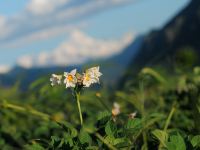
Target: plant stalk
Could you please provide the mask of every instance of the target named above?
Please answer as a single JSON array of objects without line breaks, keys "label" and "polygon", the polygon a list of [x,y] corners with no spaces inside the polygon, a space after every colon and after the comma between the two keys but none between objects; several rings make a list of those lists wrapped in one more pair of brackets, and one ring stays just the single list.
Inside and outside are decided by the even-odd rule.
[{"label": "plant stalk", "polygon": [[175,107],[173,106],[166,121],[165,123],[164,130],[166,132],[172,117],[175,111]]},{"label": "plant stalk", "polygon": [[9,103],[5,101],[4,102],[0,104],[0,107],[6,108],[14,110],[21,112],[28,113],[39,117],[43,119],[44,120],[45,120],[49,121],[51,118],[51,116],[47,114],[40,112],[32,108],[27,108],[20,106]]},{"label": "plant stalk", "polygon": [[[145,114],[145,99],[144,88],[143,79],[139,85],[140,92],[141,96],[141,108],[142,120],[143,128],[145,125],[145,119],[144,119],[146,115]],[[146,132],[145,129],[142,133],[144,143],[143,147],[144,145],[143,149],[145,150],[148,150],[148,145]]]},{"label": "plant stalk", "polygon": [[[103,137],[98,133],[96,132],[93,134],[101,141],[111,150],[117,150],[117,148],[116,148],[111,144]],[[92,134],[94,132],[90,130],[92,129],[86,128],[85,128],[88,133]]]},{"label": "plant stalk", "polygon": [[[175,110],[175,106],[173,106],[169,114],[165,123],[164,127],[163,131],[164,129],[164,132],[167,132],[168,127],[170,123],[172,117],[176,109]],[[159,150],[164,146],[162,145],[164,144],[160,143],[158,149]]]},{"label": "plant stalk", "polygon": [[80,92],[77,93],[76,91],[76,99],[79,113],[80,120],[81,126],[83,125],[83,121],[81,109],[80,104]]}]

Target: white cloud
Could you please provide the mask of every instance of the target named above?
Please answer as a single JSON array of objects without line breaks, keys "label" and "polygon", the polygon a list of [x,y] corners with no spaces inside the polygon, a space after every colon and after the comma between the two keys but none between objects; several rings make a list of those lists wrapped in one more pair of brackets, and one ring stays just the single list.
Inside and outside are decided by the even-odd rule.
[{"label": "white cloud", "polygon": [[5,24],[5,17],[0,15],[0,27],[3,27]]},{"label": "white cloud", "polygon": [[1,37],[5,37],[11,33],[12,31],[12,29],[9,25],[8,27],[8,23],[6,22],[8,22],[6,17],[1,15],[0,16],[0,39],[1,41]]},{"label": "white cloud", "polygon": [[[23,39],[29,39],[29,43],[36,40],[40,41],[46,39],[47,35],[49,35],[48,38],[52,38],[61,34],[60,30],[54,30],[57,28],[61,26],[72,26],[76,21],[80,21],[84,17],[86,17],[116,6],[120,6],[120,5],[129,3],[135,0],[75,0],[31,0],[29,4],[17,15],[6,18],[0,18],[0,47],[7,45],[11,43],[16,43],[21,40],[21,45],[26,44],[26,40]],[[39,35],[40,38],[31,38],[36,37]],[[52,29],[55,32],[52,35]]]},{"label": "white cloud", "polygon": [[0,65],[0,73],[3,74],[1,73],[6,73],[10,71],[11,67],[7,65]]},{"label": "white cloud", "polygon": [[32,33],[33,34],[28,35],[25,37],[20,38],[10,42],[9,44],[1,44],[1,48],[13,48],[25,46],[25,45],[30,44],[33,42],[41,41],[42,40],[46,40],[50,38],[51,37],[56,37],[61,35],[65,35],[71,31],[76,29],[80,29],[84,28],[89,25],[88,24],[84,22],[77,24],[71,24],[62,26],[58,26],[50,28],[45,29],[41,31]]},{"label": "white cloud", "polygon": [[33,56],[29,55],[25,55],[21,57],[17,60],[17,64],[25,68],[29,68],[33,66],[34,60]]},{"label": "white cloud", "polygon": [[96,39],[87,35],[79,30],[76,30],[72,32],[71,31],[70,38],[64,42],[50,53],[44,51],[37,56],[34,57],[30,56],[24,56],[17,61],[19,65],[23,66],[24,67],[41,66],[60,65],[60,66],[64,65],[77,64],[82,63],[88,60],[100,58],[105,58],[119,53],[128,45],[133,41],[133,34],[127,34],[123,37],[122,38],[113,40],[113,39],[108,40]]},{"label": "white cloud", "polygon": [[36,15],[44,15],[52,12],[55,11],[56,8],[65,4],[69,2],[69,0],[31,0],[27,7],[27,10],[33,14]]},{"label": "white cloud", "polygon": [[55,14],[55,19],[59,21],[60,20],[65,19],[69,20],[70,19],[85,17],[85,16],[95,14],[101,11],[104,11],[109,8],[117,6],[124,4],[125,4],[135,1],[133,0],[85,0],[85,3],[82,2],[80,6],[80,4],[74,7],[71,7],[58,12],[59,13]]}]

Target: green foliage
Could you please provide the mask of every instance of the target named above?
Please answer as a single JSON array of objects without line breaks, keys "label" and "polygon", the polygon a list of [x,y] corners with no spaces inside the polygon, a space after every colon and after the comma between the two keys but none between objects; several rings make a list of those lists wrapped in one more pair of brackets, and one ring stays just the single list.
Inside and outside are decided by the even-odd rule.
[{"label": "green foliage", "polygon": [[170,150],[186,150],[186,146],[184,140],[180,135],[179,133],[178,135],[174,135],[170,136],[169,140],[170,141],[166,143],[167,149]]},{"label": "green foliage", "polygon": [[25,145],[24,149],[29,150],[45,150],[43,147],[38,144],[33,144],[31,145]]},{"label": "green foliage", "polygon": [[186,47],[186,48],[178,50],[175,55],[175,62],[177,66],[177,68],[183,69],[187,69],[190,68],[195,65],[198,61],[198,55],[196,51],[192,48],[190,47]]},{"label": "green foliage", "polygon": [[194,148],[200,148],[200,135],[196,135],[198,136],[194,136],[191,140],[191,143]]},{"label": "green foliage", "polygon": [[81,129],[79,136],[80,143],[83,144],[88,143],[90,145],[92,141],[92,139],[88,133],[83,129]]},{"label": "green foliage", "polygon": [[152,134],[160,141],[162,145],[166,146],[166,142],[168,139],[168,133],[164,131],[157,129],[153,131]]},{"label": "green foliage", "polygon": [[[200,149],[200,68],[195,66],[194,71],[173,73],[168,74],[162,71],[151,68],[144,68],[139,75],[137,79],[133,79],[127,87],[119,91],[110,91],[103,89],[85,90],[81,94],[80,99],[84,122],[80,127],[79,117],[77,111],[76,102],[70,92],[67,92],[64,87],[53,88],[50,86],[47,78],[42,78],[32,83],[28,91],[20,91],[17,84],[11,88],[0,88],[0,148],[4,150],[14,149],[37,150],[41,150],[45,149],[50,150],[80,149],[81,150],[116,149],[128,150],[133,149],[137,150],[144,149],[164,149],[173,150]],[[121,113],[115,117],[112,113],[112,106],[113,102],[118,102],[121,107]],[[130,113],[138,112],[136,117],[131,117]]]},{"label": "green foliage", "polygon": [[77,136],[77,131],[70,123],[66,122],[61,122],[63,123],[58,123],[67,133],[71,138],[73,138]]}]

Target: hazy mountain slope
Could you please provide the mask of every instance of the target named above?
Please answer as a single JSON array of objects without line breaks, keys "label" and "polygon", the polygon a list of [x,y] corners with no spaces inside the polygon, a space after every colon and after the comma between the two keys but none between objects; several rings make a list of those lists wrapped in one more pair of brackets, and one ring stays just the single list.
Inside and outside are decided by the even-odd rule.
[{"label": "hazy mountain slope", "polygon": [[111,57],[105,60],[101,60],[98,62],[96,62],[96,64],[100,64],[103,75],[104,73],[103,80],[104,80],[104,84],[114,86],[116,86],[118,81],[124,74],[126,70],[132,59],[138,51],[143,42],[143,36],[138,36],[134,41],[133,43],[129,45],[126,49],[123,50],[123,52],[117,55]]},{"label": "hazy mountain slope", "polygon": [[144,41],[137,55],[132,58],[132,61],[129,68],[128,74],[124,79],[130,77],[134,74],[138,72],[142,67],[151,65],[160,64],[170,65],[173,66],[173,60],[174,56],[177,52],[178,51],[186,47],[190,47],[196,51],[197,55],[200,55],[200,0],[192,0],[186,7],[166,24],[162,29],[155,31],[153,31],[148,35],[144,38]]}]

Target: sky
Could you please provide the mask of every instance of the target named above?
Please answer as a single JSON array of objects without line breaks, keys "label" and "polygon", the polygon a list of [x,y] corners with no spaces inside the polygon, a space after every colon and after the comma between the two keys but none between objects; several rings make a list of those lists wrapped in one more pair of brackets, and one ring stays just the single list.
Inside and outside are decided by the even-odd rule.
[{"label": "sky", "polygon": [[141,34],[146,34],[153,29],[159,29],[185,6],[188,4],[189,0],[127,0],[16,0],[0,0],[0,74],[8,71],[14,66],[18,65],[27,68],[36,67],[59,66],[75,64],[79,64],[91,59],[99,59],[109,57],[123,51],[125,47],[132,43],[137,36]]}]

